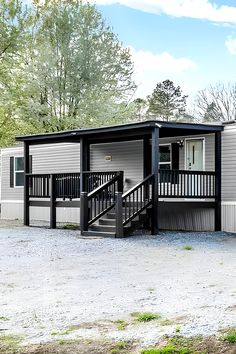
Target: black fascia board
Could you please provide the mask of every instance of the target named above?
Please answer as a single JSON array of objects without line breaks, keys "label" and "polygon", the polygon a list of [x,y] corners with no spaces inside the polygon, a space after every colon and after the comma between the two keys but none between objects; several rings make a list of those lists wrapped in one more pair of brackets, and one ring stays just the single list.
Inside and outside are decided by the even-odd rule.
[{"label": "black fascia board", "polygon": [[109,126],[97,128],[80,129],[50,133],[46,133],[23,136],[17,136],[15,140],[20,141],[27,142],[30,144],[35,144],[56,143],[64,141],[69,142],[78,141],[78,138],[83,137],[96,141],[97,140],[104,140],[108,137],[110,141],[114,135],[117,140],[119,137],[122,139],[135,136],[140,137],[142,134],[145,135],[149,132],[157,125],[160,129],[160,136],[169,136],[186,135],[202,133],[212,133],[224,130],[223,125],[217,125],[185,123],[181,123],[157,121],[143,121],[145,122],[132,123],[114,126]]}]

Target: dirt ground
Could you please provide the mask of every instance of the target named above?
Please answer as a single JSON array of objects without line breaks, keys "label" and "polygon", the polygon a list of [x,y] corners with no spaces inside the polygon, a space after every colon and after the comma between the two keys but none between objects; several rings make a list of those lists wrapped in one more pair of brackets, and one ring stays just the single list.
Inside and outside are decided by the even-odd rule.
[{"label": "dirt ground", "polygon": [[[142,348],[148,348],[159,345],[165,338],[179,336],[186,338],[202,336],[195,346],[199,353],[236,353],[235,345],[221,341],[222,333],[230,328],[236,328],[236,238],[235,234],[219,233],[162,233],[157,236],[139,235],[123,239],[82,238],[78,231],[62,230],[51,230],[43,228],[26,228],[17,223],[1,223],[0,231],[0,353],[19,353],[61,353],[140,353]],[[155,320],[148,322],[140,322],[133,316],[134,312],[158,314]],[[199,345],[203,346],[198,350]]]}]

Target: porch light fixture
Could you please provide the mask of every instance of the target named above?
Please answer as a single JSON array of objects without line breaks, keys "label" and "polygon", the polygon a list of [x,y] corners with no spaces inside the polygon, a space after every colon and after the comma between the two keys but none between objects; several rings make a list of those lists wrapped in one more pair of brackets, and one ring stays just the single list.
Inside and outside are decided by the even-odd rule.
[{"label": "porch light fixture", "polygon": [[180,140],[177,141],[177,142],[180,148],[183,148],[184,144],[184,140],[182,139]]}]

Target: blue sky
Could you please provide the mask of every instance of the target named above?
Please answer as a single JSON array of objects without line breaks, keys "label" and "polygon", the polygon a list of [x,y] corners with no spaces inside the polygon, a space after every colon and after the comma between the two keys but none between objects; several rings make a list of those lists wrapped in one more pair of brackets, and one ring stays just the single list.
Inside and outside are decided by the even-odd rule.
[{"label": "blue sky", "polygon": [[185,93],[193,97],[197,91],[219,81],[236,81],[236,0],[180,0],[90,0],[96,3],[101,12],[125,46],[130,47],[135,65],[135,79],[138,85],[136,96],[143,97],[151,93],[157,82],[167,79],[173,80],[175,84],[179,84]]}]

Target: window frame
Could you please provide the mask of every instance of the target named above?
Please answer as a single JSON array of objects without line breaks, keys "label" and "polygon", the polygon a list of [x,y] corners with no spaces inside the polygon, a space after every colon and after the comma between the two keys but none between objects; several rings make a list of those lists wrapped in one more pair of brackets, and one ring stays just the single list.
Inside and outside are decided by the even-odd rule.
[{"label": "window frame", "polygon": [[161,165],[169,165],[170,167],[170,171],[172,167],[172,144],[170,143],[164,143],[159,145],[159,150],[161,146],[169,146],[170,150],[170,161],[168,162],[163,162],[159,161],[159,166],[161,170]]},{"label": "window frame", "polygon": [[19,158],[23,158],[23,163],[24,161],[24,156],[20,155],[16,155],[18,156],[14,156],[14,188],[23,188],[24,186],[24,182],[23,185],[16,185],[16,174],[19,173],[23,173],[24,175],[24,170],[25,169],[16,171],[16,159]]}]

